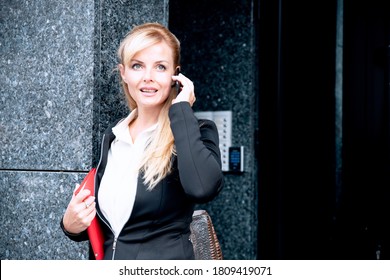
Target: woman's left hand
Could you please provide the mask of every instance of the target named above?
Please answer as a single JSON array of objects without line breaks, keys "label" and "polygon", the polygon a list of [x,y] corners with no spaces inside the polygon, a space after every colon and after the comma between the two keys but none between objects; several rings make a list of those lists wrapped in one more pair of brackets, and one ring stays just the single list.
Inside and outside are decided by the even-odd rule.
[{"label": "woman's left hand", "polygon": [[173,81],[179,81],[181,85],[180,88],[181,90],[175,99],[172,100],[172,104],[174,104],[180,102],[189,102],[191,107],[192,107],[196,99],[194,91],[194,85],[192,81],[182,74],[180,72],[180,74],[176,76],[172,76]]}]

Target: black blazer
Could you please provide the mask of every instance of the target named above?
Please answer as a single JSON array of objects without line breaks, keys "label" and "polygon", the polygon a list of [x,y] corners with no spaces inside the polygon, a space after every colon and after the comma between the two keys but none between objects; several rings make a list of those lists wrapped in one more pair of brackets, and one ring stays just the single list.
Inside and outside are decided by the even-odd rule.
[{"label": "black blazer", "polygon": [[[163,179],[152,191],[147,191],[142,179],[142,174],[139,175],[135,201],[132,213],[116,241],[109,225],[99,207],[98,195],[100,183],[107,163],[108,150],[115,136],[112,132],[112,128],[116,123],[109,127],[104,134],[102,143],[101,156],[95,180],[95,193],[97,205],[97,213],[105,235],[105,259],[194,259],[192,244],[189,239],[190,233],[189,225],[190,225],[195,204],[208,202],[214,198],[220,191],[223,185],[223,175],[221,169],[221,163],[218,132],[214,123],[209,120],[197,120],[188,102],[182,102],[171,105],[169,113],[176,148],[176,155],[174,155],[172,172]],[[73,240],[80,241],[88,239],[86,231],[78,235],[73,235],[64,231],[67,236]],[[93,258],[92,253],[89,258]]]}]

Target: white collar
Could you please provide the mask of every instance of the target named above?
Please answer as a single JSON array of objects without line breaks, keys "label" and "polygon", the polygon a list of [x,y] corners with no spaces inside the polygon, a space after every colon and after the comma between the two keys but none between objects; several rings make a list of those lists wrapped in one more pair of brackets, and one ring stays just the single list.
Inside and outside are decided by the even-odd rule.
[{"label": "white collar", "polygon": [[[137,117],[138,113],[137,114],[137,109],[133,109],[127,117],[119,122],[112,130],[117,140],[123,141],[127,143],[133,144],[133,141],[130,132],[129,128],[129,124]],[[158,124],[157,123],[142,131],[140,135],[149,135],[156,129]]]}]

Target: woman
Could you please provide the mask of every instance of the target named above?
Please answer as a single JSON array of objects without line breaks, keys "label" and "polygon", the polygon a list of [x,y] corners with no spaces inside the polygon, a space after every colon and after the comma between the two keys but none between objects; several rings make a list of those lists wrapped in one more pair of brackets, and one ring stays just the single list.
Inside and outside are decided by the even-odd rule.
[{"label": "woman", "polygon": [[[176,37],[165,27],[156,23],[147,23],[136,27],[121,42],[118,52],[120,62],[118,67],[123,88],[131,113],[124,119],[112,125],[105,131],[102,142],[102,152],[95,179],[95,197],[89,196],[89,191],[85,190],[73,196],[65,212],[61,225],[65,234],[74,241],[88,240],[86,229],[97,214],[105,236],[104,259],[195,259],[190,236],[190,225],[195,204],[208,202],[218,194],[223,185],[220,157],[218,132],[214,123],[208,120],[197,120],[191,108],[196,99],[192,81],[182,74],[176,75],[180,66],[180,44]],[[180,82],[180,92],[178,95],[175,85]]]}]

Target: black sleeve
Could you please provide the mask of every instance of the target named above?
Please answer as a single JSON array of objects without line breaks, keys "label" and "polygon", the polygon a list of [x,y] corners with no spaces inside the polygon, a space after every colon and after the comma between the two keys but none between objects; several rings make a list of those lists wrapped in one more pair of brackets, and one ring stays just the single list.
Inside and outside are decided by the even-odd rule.
[{"label": "black sleeve", "polygon": [[88,240],[88,235],[86,230],[78,234],[73,234],[69,232],[64,228],[63,219],[61,219],[60,224],[60,226],[65,235],[72,240],[78,242],[84,241]]},{"label": "black sleeve", "polygon": [[223,186],[223,175],[221,167],[221,159],[219,147],[219,140],[218,131],[214,122],[207,120],[198,120],[195,116],[188,102],[180,102],[172,105],[169,112],[171,127],[174,137],[176,149],[178,169],[181,183],[187,195],[197,203],[204,203],[211,200],[219,193]]}]

